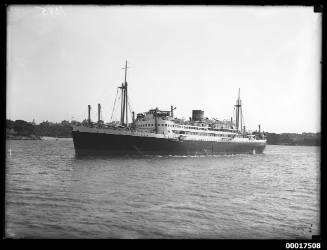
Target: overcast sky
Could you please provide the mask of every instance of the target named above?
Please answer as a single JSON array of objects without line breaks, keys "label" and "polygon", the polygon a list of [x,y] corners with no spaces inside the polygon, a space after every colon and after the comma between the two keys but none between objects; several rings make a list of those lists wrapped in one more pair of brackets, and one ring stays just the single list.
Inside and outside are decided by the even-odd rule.
[{"label": "overcast sky", "polygon": [[[108,122],[111,116],[118,85],[124,80],[124,72],[122,68],[127,58],[130,67],[127,77],[129,88],[130,103],[135,113],[143,112],[156,107],[168,111],[171,105],[176,105],[175,116],[189,118],[193,109],[202,109],[208,118],[228,119],[232,116],[238,90],[240,87],[246,128],[255,130],[259,123],[264,131],[273,132],[320,132],[320,104],[321,84],[320,80],[321,40],[321,14],[313,13],[313,7],[285,7],[163,6],[12,6],[8,7],[7,38],[7,119],[41,122],[45,120],[56,122],[73,119],[82,120],[87,117],[87,104],[92,105],[92,119],[96,120],[97,104],[101,103],[103,107],[103,119]],[[114,116],[118,120],[118,110]]]}]

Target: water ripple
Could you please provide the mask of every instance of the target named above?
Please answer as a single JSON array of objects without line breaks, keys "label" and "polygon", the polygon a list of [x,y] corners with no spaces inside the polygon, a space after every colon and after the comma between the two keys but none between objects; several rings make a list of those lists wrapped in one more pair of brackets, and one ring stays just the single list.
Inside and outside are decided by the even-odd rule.
[{"label": "water ripple", "polygon": [[6,236],[14,238],[218,238],[222,239],[231,238],[289,239],[300,238],[310,239],[311,235],[320,233],[319,216],[320,193],[319,147],[268,146],[264,154],[257,155],[165,156],[89,157],[83,159],[75,158],[72,140],[45,140],[43,141],[7,141],[12,150],[12,155],[6,158]]}]

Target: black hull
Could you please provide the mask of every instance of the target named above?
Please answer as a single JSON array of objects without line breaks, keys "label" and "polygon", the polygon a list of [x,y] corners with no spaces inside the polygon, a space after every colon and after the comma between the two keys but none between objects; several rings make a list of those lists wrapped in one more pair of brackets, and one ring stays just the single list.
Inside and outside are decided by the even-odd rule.
[{"label": "black hull", "polygon": [[125,135],[108,134],[100,133],[92,133],[73,131],[72,134],[76,156],[101,155],[205,155],[228,154],[237,154],[244,153],[251,154],[255,153],[258,154],[262,153],[265,147],[265,143],[260,143],[255,141],[251,142],[221,142],[185,140],[183,141],[176,141],[164,138],[144,137]]}]

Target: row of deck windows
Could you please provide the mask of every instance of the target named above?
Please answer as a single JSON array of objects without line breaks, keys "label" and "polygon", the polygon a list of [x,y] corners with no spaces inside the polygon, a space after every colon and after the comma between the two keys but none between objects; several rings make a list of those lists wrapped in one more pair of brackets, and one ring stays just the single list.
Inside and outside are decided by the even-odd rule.
[{"label": "row of deck windows", "polygon": [[232,134],[218,134],[210,133],[196,132],[184,131],[172,130],[173,133],[180,134],[196,135],[207,136],[225,137],[232,137]]},{"label": "row of deck windows", "polygon": [[[191,129],[200,130],[206,130],[205,128],[201,128],[188,126],[177,125],[163,124],[158,124],[158,126],[172,127],[175,128]],[[152,127],[155,125],[153,124],[142,124],[139,126],[144,127]]]}]

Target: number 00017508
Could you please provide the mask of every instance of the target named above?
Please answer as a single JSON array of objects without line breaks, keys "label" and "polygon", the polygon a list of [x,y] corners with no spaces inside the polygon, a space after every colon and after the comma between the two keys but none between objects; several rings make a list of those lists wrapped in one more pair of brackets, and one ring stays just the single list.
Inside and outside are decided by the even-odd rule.
[{"label": "number 00017508", "polygon": [[321,247],[320,243],[286,243],[286,249],[320,249]]}]

